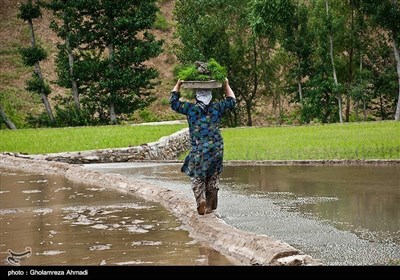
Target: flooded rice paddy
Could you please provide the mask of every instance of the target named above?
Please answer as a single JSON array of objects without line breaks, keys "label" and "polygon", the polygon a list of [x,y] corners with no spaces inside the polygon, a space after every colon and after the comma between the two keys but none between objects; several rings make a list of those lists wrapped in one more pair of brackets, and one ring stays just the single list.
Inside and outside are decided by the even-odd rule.
[{"label": "flooded rice paddy", "polygon": [[[124,192],[87,185],[75,185],[61,176],[33,174],[0,169],[0,251],[1,265],[195,265],[230,265],[235,263],[218,252],[193,240],[175,217],[160,204],[146,201]],[[21,257],[15,256],[26,253]]]},{"label": "flooded rice paddy", "polygon": [[[264,166],[260,165],[250,166],[226,165],[221,179],[218,212],[227,223],[240,229],[267,235],[287,243],[327,265],[378,265],[399,264],[400,260],[400,165],[322,166]],[[104,172],[117,173],[143,180],[183,193],[194,200],[190,187],[190,179],[180,172],[180,164],[170,163],[118,163],[109,164],[85,165],[89,169]]]}]

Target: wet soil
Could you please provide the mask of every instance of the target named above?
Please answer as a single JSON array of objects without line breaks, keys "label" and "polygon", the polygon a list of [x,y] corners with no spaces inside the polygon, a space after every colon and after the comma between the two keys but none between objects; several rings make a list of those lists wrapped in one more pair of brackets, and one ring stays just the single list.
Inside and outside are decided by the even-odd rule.
[{"label": "wet soil", "polygon": [[[61,176],[28,173],[24,172],[0,169],[0,219],[1,229],[0,258],[5,261],[0,265],[10,265],[13,260],[23,265],[199,265],[230,265],[238,263],[213,249],[194,240],[171,213],[158,203],[150,202],[126,192],[83,184],[75,184]],[[12,258],[12,253],[22,253],[30,250],[31,254],[20,259]]]}]

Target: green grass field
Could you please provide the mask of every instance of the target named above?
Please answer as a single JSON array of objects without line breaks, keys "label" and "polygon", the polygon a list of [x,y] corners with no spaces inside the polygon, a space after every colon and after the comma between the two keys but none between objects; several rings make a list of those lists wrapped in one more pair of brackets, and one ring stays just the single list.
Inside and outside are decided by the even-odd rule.
[{"label": "green grass field", "polygon": [[288,127],[277,127],[234,129],[224,129],[223,136],[225,140],[225,160],[302,160],[313,159],[317,160],[324,159],[400,159],[400,122],[390,121],[376,122],[354,123],[321,125]]},{"label": "green grass field", "polygon": [[[226,128],[222,130],[225,144],[224,160],[288,160],[353,159],[400,159],[400,122],[390,121],[374,122],[299,126],[252,128]],[[23,129],[14,131],[6,130],[0,130],[0,152],[15,152],[33,154],[52,153],[68,151],[77,151],[134,146],[159,140],[162,136],[169,135],[187,126],[183,125],[161,125],[159,126],[115,126],[39,129]]]},{"label": "green grass field", "polygon": [[135,146],[151,142],[158,141],[161,137],[169,135],[187,126],[188,125],[161,125],[157,126],[110,126],[88,127],[60,128],[32,129],[22,129],[13,131],[7,130],[0,130],[0,152],[15,152],[33,154],[56,153],[60,152],[115,148]]}]

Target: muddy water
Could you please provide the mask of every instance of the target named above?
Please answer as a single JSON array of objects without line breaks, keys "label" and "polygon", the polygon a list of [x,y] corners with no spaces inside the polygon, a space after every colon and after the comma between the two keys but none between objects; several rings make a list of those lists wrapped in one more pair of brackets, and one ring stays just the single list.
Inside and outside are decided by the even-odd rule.
[{"label": "muddy water", "polygon": [[[19,264],[26,265],[231,265],[231,261],[216,251],[195,242],[181,226],[178,220],[159,204],[148,202],[126,193],[87,185],[75,185],[60,176],[40,175],[0,170],[0,221],[1,225],[0,252],[1,265]],[[13,253],[23,253],[28,252],[23,258],[14,257]]]},{"label": "muddy water", "polygon": [[[267,235],[286,242],[328,265],[382,265],[399,263],[400,259],[400,165],[390,165],[388,166],[225,166],[221,181],[218,211],[227,223],[241,229]],[[192,198],[189,180],[186,176],[179,172],[180,164],[106,164],[85,166],[98,171],[112,172],[143,179],[155,184],[182,192]]]}]

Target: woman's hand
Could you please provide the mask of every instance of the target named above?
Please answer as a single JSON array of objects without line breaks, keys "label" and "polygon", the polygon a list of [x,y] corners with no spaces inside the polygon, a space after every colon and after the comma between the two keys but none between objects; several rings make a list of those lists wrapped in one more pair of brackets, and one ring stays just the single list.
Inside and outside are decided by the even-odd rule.
[{"label": "woman's hand", "polygon": [[229,84],[229,82],[228,78],[225,78],[225,80],[224,84],[226,97],[230,97],[235,98],[235,95]]},{"label": "woman's hand", "polygon": [[172,91],[180,92],[180,88],[184,81],[185,80],[178,79],[178,80],[174,87]]}]

